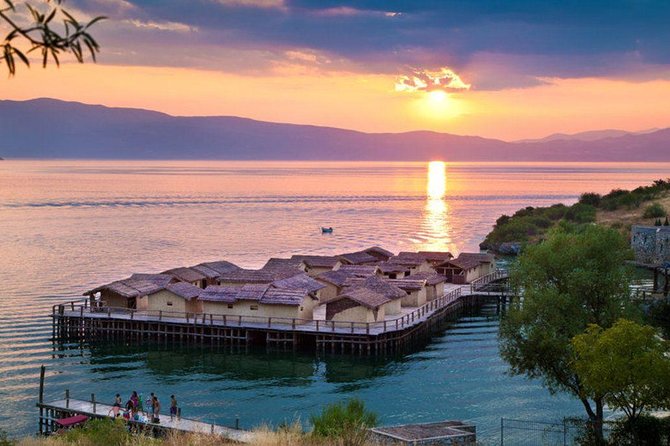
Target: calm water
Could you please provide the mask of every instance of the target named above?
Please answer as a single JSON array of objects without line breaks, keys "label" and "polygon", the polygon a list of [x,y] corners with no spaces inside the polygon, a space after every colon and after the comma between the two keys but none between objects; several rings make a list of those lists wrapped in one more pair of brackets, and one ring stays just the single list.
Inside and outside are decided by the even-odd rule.
[{"label": "calm water", "polygon": [[[0,427],[16,435],[36,430],[35,409],[39,365],[48,365],[47,394],[55,397],[68,387],[81,398],[95,392],[99,398],[111,399],[114,393],[157,391],[165,402],[170,393],[177,393],[187,415],[218,423],[231,423],[238,414],[244,427],[296,418],[305,420],[325,403],[354,395],[363,398],[387,423],[462,418],[476,422],[481,435],[494,439],[501,415],[548,420],[582,412],[581,404],[564,395],[551,396],[536,382],[508,376],[497,349],[497,317],[490,307],[459,321],[417,353],[385,360],[307,355],[122,346],[73,346],[53,352],[49,314],[51,305],[96,285],[140,271],[155,271],[222,258],[250,267],[260,267],[268,257],[300,252],[329,254],[378,244],[394,251],[424,249],[475,250],[497,217],[528,205],[573,202],[581,191],[605,192],[614,187],[631,188],[670,175],[670,164],[536,164],[472,163],[430,167],[420,163],[321,163],[6,161],[0,163]],[[334,226],[334,235],[321,235],[319,226]]]}]

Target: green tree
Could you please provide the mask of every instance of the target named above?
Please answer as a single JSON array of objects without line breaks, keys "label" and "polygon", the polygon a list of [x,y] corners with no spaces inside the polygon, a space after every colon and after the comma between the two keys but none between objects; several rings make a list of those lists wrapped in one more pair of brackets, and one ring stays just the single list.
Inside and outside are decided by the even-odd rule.
[{"label": "green tree", "polygon": [[502,356],[510,365],[511,373],[541,379],[550,392],[567,391],[579,398],[600,437],[602,427],[604,394],[595,394],[584,385],[572,366],[575,355],[572,339],[585,331],[590,323],[608,328],[620,318],[633,313],[630,306],[630,275],[624,262],[632,256],[626,240],[614,230],[594,225],[582,227],[563,226],[551,231],[544,242],[527,248],[511,271],[511,282],[514,289],[523,294],[523,298],[512,307],[501,322],[500,343]]},{"label": "green tree", "polygon": [[94,61],[99,50],[99,45],[89,32],[89,28],[105,17],[97,17],[86,23],[81,23],[66,10],[61,5],[62,0],[45,0],[38,6],[34,6],[28,3],[24,4],[30,16],[30,24],[23,25],[22,15],[12,0],[0,0],[0,23],[4,23],[8,29],[3,41],[0,56],[0,63],[5,62],[10,75],[15,75],[17,60],[30,67],[28,55],[34,52],[40,53],[42,64],[45,68],[50,59],[58,65],[60,64],[59,55],[63,53],[71,53],[79,63],[84,63],[86,50]]},{"label": "green tree", "polygon": [[621,319],[607,329],[591,324],[585,333],[575,336],[572,342],[576,355],[573,367],[584,387],[591,394],[604,396],[604,400],[610,408],[623,411],[628,419],[635,420],[644,410],[663,409],[670,407],[670,358],[666,357],[667,343],[658,337],[653,327],[641,325],[629,320]]}]

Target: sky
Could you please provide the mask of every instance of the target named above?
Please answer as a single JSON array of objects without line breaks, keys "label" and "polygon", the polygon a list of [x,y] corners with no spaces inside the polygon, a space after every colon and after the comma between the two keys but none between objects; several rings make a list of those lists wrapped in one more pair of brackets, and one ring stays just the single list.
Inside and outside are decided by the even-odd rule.
[{"label": "sky", "polygon": [[541,137],[557,132],[568,133],[611,128],[637,131],[670,126],[670,0],[427,0],[399,1],[363,0],[66,0],[63,5],[78,18],[109,17],[91,30],[102,47],[97,64],[64,63],[60,66],[21,68],[15,77],[0,80],[0,99],[48,97],[99,104],[145,108],[177,115],[231,115],[271,121],[331,126],[374,132],[429,130],[512,140]]}]

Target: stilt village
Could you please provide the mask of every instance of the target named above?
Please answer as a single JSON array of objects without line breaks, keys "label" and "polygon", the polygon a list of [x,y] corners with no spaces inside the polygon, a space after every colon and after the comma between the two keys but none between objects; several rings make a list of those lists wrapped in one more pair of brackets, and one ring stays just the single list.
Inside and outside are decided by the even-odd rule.
[{"label": "stilt village", "polygon": [[133,340],[244,345],[259,344],[282,347],[303,347],[332,352],[371,354],[397,350],[441,320],[444,315],[476,302],[480,296],[505,298],[505,291],[492,292],[489,285],[506,280],[506,272],[497,269],[495,257],[487,253],[462,253],[455,259],[450,252],[401,252],[397,255],[377,246],[359,251],[330,256],[318,255],[294,255],[289,258],[271,258],[261,269],[244,269],[226,260],[211,261],[188,267],[179,267],[158,273],[137,273],[127,278],[102,285],[86,292],[87,299],[53,306],[54,339],[78,337],[94,340],[123,337]]}]

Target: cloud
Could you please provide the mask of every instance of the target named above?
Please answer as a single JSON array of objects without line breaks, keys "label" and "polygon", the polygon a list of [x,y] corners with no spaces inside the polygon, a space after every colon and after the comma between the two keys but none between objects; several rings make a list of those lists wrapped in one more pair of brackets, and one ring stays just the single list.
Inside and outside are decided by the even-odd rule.
[{"label": "cloud", "polygon": [[459,75],[451,69],[447,67],[442,67],[436,71],[418,70],[412,70],[411,74],[399,76],[395,85],[395,90],[401,92],[411,92],[424,91],[428,92],[438,90],[449,92],[469,90],[472,85],[463,82]]},{"label": "cloud", "polygon": [[[135,20],[139,23],[160,24],[169,29],[169,24],[183,24],[184,28],[174,27],[171,34],[160,27],[138,29],[131,33],[110,30],[99,40],[104,48],[142,47],[148,41],[153,46],[141,55],[147,64],[165,63],[160,53],[172,51],[175,46],[189,50],[190,58],[171,58],[170,66],[192,66],[193,58],[201,60],[195,65],[212,67],[240,65],[245,71],[252,63],[238,59],[234,61],[223,60],[224,55],[233,52],[284,54],[283,62],[296,62],[292,51],[324,55],[329,59],[362,73],[396,75],[400,67],[435,67],[448,62],[450,68],[468,79],[477,90],[514,88],[539,84],[542,77],[633,77],[641,67],[654,65],[655,73],[670,65],[670,26],[670,0],[618,0],[562,1],[510,0],[506,2],[491,2],[487,0],[419,0],[389,3],[375,0],[67,0],[91,15],[103,14],[110,17],[109,23],[124,31],[123,20]],[[475,67],[484,64],[492,68],[483,75],[476,72]],[[255,57],[259,70],[267,63]],[[187,29],[198,29],[197,33],[183,33]],[[160,44],[165,51],[155,51]],[[421,76],[414,76],[428,84]]]}]

